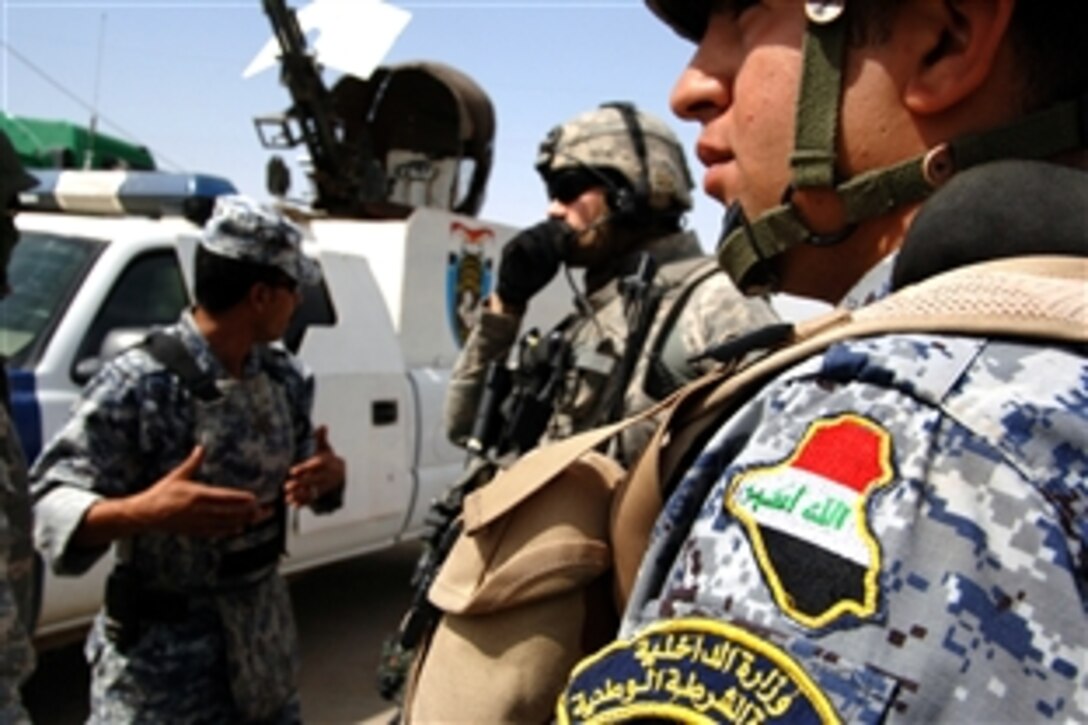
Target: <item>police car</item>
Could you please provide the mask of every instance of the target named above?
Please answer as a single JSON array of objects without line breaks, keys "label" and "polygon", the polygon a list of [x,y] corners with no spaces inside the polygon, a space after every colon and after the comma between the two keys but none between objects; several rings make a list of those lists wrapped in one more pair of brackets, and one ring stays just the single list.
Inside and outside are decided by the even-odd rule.
[{"label": "police car", "polygon": [[[348,464],[348,478],[344,508],[331,516],[317,517],[304,509],[292,520],[285,571],[290,573],[374,550],[419,534],[428,505],[460,473],[465,455],[446,441],[441,415],[447,379],[477,303],[489,291],[498,249],[515,229],[438,209],[420,207],[405,219],[373,221],[323,218],[308,219],[306,248],[322,268],[323,280],[307,291],[283,343],[298,354],[317,377],[314,423],[329,425],[331,442]],[[23,211],[15,218],[22,235],[8,267],[13,293],[0,304],[0,351],[7,359],[15,424],[30,461],[68,417],[81,387],[111,354],[138,339],[152,326],[172,323],[190,302],[193,255],[202,221],[207,218],[216,196],[235,191],[229,180],[207,175],[106,171],[34,171],[41,185],[19,197]],[[38,637],[43,645],[84,625],[97,609],[109,563],[105,561],[79,579],[47,576]],[[555,294],[533,314],[557,320],[565,295]]]}]

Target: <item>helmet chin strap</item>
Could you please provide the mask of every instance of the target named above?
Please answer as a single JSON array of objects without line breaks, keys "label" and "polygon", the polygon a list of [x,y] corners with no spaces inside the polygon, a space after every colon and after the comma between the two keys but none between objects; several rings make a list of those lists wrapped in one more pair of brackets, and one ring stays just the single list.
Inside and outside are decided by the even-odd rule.
[{"label": "helmet chin strap", "polygon": [[802,242],[827,246],[845,239],[854,229],[849,220],[839,231],[831,234],[817,234],[811,231],[792,201],[796,193],[811,190],[834,190],[836,182],[837,140],[848,25],[845,0],[811,0],[804,3],[808,22],[802,51],[803,61],[796,114],[794,148],[790,158],[792,181],[783,194],[782,205],[760,217],[750,224],[739,204],[732,204],[726,215],[726,224],[718,251],[720,264],[746,292],[766,291],[777,286],[773,259],[790,247]]},{"label": "helmet chin strap", "polygon": [[[1088,147],[1088,95],[1060,103],[1003,127],[936,146],[927,152],[893,166],[864,173],[834,187],[843,203],[846,228],[883,215],[906,205],[921,202],[958,172],[984,163],[1002,159],[1025,159],[1044,160],[1063,153]],[[814,235],[791,202],[766,211],[750,223],[741,211],[730,215],[735,221],[724,231],[718,250],[718,262],[742,290],[748,291],[775,284],[772,259],[798,244],[826,242],[829,237]]]},{"label": "helmet chin strap", "polygon": [[[826,246],[840,242],[851,234],[859,223],[924,200],[957,172],[979,164],[1000,159],[1046,159],[1064,152],[1088,147],[1088,96],[1060,103],[999,128],[938,145],[927,152],[889,167],[872,170],[836,184],[836,140],[847,32],[845,0],[807,0],[806,7],[809,22],[803,49],[803,64],[797,112],[794,153],[789,158],[794,178],[781,203],[750,222],[736,201],[728,207],[717,252],[719,264],[741,289],[749,294],[777,287],[774,259],[799,243]],[[818,234],[809,227],[794,198],[808,190],[832,190],[838,197],[843,210],[839,231]]]}]

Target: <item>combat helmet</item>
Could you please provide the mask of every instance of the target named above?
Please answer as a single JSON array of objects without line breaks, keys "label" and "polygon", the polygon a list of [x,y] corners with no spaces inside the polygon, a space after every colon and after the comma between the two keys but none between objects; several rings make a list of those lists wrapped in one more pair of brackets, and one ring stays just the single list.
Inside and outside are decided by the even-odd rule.
[{"label": "combat helmet", "polygon": [[554,186],[557,180],[572,172],[592,175],[606,187],[608,202],[615,219],[643,223],[657,216],[680,216],[692,207],[691,191],[693,183],[682,147],[672,130],[660,119],[626,102],[610,102],[577,116],[551,129],[539,148],[536,167],[555,199]]},{"label": "combat helmet", "polygon": [[[868,171],[846,180],[837,173],[837,139],[851,0],[805,0],[806,32],[803,49],[803,64],[796,113],[794,149],[790,159],[792,181],[782,195],[782,203],[750,221],[738,203],[730,205],[718,250],[718,262],[742,290],[752,292],[775,288],[775,258],[797,244],[833,245],[848,237],[860,223],[901,207],[923,201],[960,171],[1000,159],[1044,159],[1088,146],[1088,96],[1080,89],[1080,97],[1062,101],[1001,127],[934,146],[925,153],[892,166]],[[698,43],[706,31],[715,0],[644,0],[649,9],[682,37]],[[832,192],[840,199],[843,210],[842,227],[833,233],[818,233],[810,229],[797,202],[809,192]]]},{"label": "combat helmet", "polygon": [[14,195],[32,188],[38,184],[38,179],[26,172],[11,142],[5,133],[0,130],[0,201],[6,204]]}]

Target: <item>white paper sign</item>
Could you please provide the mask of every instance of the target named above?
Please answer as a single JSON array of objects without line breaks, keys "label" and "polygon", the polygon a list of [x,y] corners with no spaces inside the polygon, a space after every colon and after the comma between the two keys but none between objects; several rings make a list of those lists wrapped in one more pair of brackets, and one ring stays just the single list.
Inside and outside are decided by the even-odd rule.
[{"label": "white paper sign", "polygon": [[[298,10],[296,14],[301,31],[304,35],[315,29],[319,32],[312,48],[319,62],[324,66],[365,80],[382,61],[411,18],[411,13],[380,0],[315,0],[311,4]],[[276,65],[281,52],[278,40],[274,36],[264,46],[243,72],[243,78],[249,78]]]}]

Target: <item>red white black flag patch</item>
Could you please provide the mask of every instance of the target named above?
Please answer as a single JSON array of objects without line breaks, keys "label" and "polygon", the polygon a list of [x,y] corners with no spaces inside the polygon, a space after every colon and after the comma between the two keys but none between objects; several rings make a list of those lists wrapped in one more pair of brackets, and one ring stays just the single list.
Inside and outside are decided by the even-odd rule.
[{"label": "red white black flag patch", "polygon": [[808,627],[823,627],[847,613],[865,618],[874,614],[877,604],[877,579],[880,569],[880,550],[867,521],[868,502],[875,491],[893,481],[891,437],[883,427],[854,413],[813,421],[795,450],[780,464],[749,469],[734,476],[725,495],[725,508],[745,526],[760,567],[780,608],[790,617]]}]

